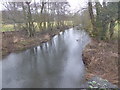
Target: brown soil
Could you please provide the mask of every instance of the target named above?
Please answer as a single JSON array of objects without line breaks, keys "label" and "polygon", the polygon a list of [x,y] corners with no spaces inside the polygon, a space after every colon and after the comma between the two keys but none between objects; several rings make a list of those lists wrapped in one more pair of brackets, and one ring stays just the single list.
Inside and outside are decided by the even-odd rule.
[{"label": "brown soil", "polygon": [[10,53],[13,52],[18,52],[22,50],[28,49],[28,48],[36,46],[41,44],[42,43],[46,42],[51,39],[54,35],[59,34],[59,32],[62,30],[64,30],[69,27],[63,27],[65,28],[50,31],[38,32],[36,33],[34,37],[28,37],[25,33],[25,31],[16,31],[2,32],[2,57],[4,57]]},{"label": "brown soil", "polygon": [[87,73],[86,75],[86,79],[88,80],[92,77],[97,75],[98,76],[102,77],[102,78],[107,80],[112,83],[118,85],[118,45],[117,41],[112,42],[112,41],[110,42],[98,41],[94,39],[92,39],[90,44],[88,44],[83,52],[83,59],[86,66]]}]

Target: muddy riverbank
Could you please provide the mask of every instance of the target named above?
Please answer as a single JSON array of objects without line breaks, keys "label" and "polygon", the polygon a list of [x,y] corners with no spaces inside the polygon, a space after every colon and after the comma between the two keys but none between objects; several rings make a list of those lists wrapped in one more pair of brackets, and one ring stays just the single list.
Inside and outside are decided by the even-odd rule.
[{"label": "muddy riverbank", "polygon": [[86,68],[87,71],[86,78],[88,80],[94,76],[97,76],[102,77],[102,78],[107,80],[112,83],[117,85],[118,83],[118,47],[117,49],[118,45],[118,42],[116,41],[107,42],[95,40],[96,39],[92,39],[91,42],[92,43],[89,43],[86,47],[83,52],[83,58]]},{"label": "muddy riverbank", "polygon": [[19,52],[26,49],[39,45],[42,43],[49,41],[51,38],[57,34],[59,34],[59,32],[64,31],[66,29],[68,29],[67,25],[66,27],[64,27],[57,29],[57,28],[51,31],[47,30],[42,32],[36,32],[35,36],[33,37],[29,37],[27,36],[25,31],[24,30],[22,31],[14,31],[6,32],[2,32],[2,57],[4,57],[12,52]]}]

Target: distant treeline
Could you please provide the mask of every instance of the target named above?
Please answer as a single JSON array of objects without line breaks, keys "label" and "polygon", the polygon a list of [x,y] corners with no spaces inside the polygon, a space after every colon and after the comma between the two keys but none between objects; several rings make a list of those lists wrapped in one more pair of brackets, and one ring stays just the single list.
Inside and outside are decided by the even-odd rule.
[{"label": "distant treeline", "polygon": [[22,27],[27,30],[30,37],[33,36],[34,36],[35,30],[37,29],[41,30],[46,29],[52,29],[54,27],[60,27],[68,24],[71,23],[71,19],[69,7],[70,7],[69,2],[68,4],[67,0],[64,0],[64,2],[58,2],[57,0],[53,2],[51,2],[48,0],[39,0],[41,1],[27,2],[7,2],[3,4],[6,9],[7,10],[2,11],[2,23],[5,24],[12,24],[14,25],[14,29],[18,29],[17,25],[18,26]]}]

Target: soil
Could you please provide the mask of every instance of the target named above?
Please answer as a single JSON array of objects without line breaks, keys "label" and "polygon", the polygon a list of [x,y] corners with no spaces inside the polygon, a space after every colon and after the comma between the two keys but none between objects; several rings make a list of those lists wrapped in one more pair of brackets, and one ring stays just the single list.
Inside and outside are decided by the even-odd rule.
[{"label": "soil", "polygon": [[64,27],[57,29],[57,28],[53,30],[52,31],[48,30],[41,32],[36,32],[35,36],[33,37],[28,37],[28,36],[25,31],[26,30],[16,31],[11,31],[5,32],[1,32],[2,34],[2,39],[1,37],[2,41],[2,45],[1,43],[2,47],[2,58],[3,58],[12,52],[19,52],[21,51],[29,48],[32,47],[39,45],[42,43],[44,43],[51,39],[51,38],[57,34],[59,34],[59,32],[64,30],[68,28],[69,27]]},{"label": "soil", "polygon": [[91,41],[86,47],[83,52],[83,60],[85,64],[87,72],[86,77],[87,80],[91,80],[89,79],[95,76],[98,76],[102,78],[107,80],[113,84],[118,85],[118,42],[116,41],[107,41],[109,42],[94,40],[96,39],[92,39]]}]

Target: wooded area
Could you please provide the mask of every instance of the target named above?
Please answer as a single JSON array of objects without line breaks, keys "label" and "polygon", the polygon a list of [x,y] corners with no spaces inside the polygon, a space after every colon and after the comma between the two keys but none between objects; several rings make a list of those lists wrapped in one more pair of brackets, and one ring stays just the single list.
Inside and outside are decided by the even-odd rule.
[{"label": "wooded area", "polygon": [[[118,70],[119,64],[119,46],[120,24],[120,1],[118,2],[112,2],[108,0],[103,0],[103,3],[98,0],[97,0],[93,2],[93,0],[87,0],[84,7],[82,7],[76,10],[71,10],[71,6],[68,0],[61,1],[57,0],[34,0],[30,2],[7,2],[3,3],[4,10],[3,8],[2,13],[2,31],[0,31],[1,34],[2,32],[2,54],[3,58],[4,58],[14,52],[17,53],[17,52],[21,52],[30,48],[38,46],[43,49],[41,45],[42,45],[47,42],[52,40],[52,38],[56,35],[60,35],[60,32],[65,32],[65,30],[70,30],[71,27],[74,30],[78,30],[86,32],[90,37],[91,42],[87,45],[83,51],[82,57],[87,73],[85,76],[86,80],[92,79],[90,78],[92,77],[99,76],[118,86],[119,86],[119,74]],[[82,40],[86,39],[81,37],[80,39],[75,37],[75,41],[79,42],[79,40]],[[44,55],[46,55],[50,52],[46,52],[46,54]],[[60,43],[59,39],[57,43]],[[58,53],[60,52],[56,52],[54,53]],[[54,58],[58,58],[60,57],[56,57]],[[69,37],[68,40],[70,39]]]},{"label": "wooded area", "polygon": [[3,25],[6,24],[13,24],[14,26],[14,30],[18,30],[22,29],[27,31],[27,32],[30,37],[34,35],[36,31],[42,31],[47,29],[52,31],[52,29],[56,27],[59,28],[61,26],[68,25],[66,24],[71,23],[69,12],[68,8],[70,7],[67,1],[65,2],[57,2],[57,0],[55,2],[51,2],[48,0],[49,1],[41,0],[39,2],[33,1],[35,2],[30,3],[32,2],[7,2],[3,4],[6,8],[8,10],[6,10],[2,12],[3,14],[3,18],[2,16],[3,20]]},{"label": "wooded area", "polygon": [[[56,27],[58,28],[62,26],[69,25],[75,25],[73,26],[79,25],[81,24],[83,28],[87,29],[93,36],[98,36],[96,37],[102,40],[105,39],[111,39],[113,36],[116,28],[117,30],[118,28],[118,7],[119,3],[117,2],[103,2],[102,4],[99,2],[88,2],[88,8],[82,9],[84,10],[79,10],[73,13],[70,10],[70,6],[67,0],[64,2],[54,1],[54,2],[42,0],[38,1],[30,2],[7,2],[3,4],[6,9],[7,10],[2,11],[3,14],[2,19],[3,26],[11,24],[14,26],[13,30],[26,30],[29,36],[34,36],[34,35],[36,31],[51,30]],[[113,28],[116,27],[115,29]],[[87,17],[87,21],[86,19]]]},{"label": "wooded area", "polygon": [[[114,28],[117,23],[118,25],[118,7],[119,3],[117,2],[107,2],[109,3],[103,2],[103,5],[100,4],[100,2],[95,2],[96,15],[93,14],[93,7],[92,2],[89,2],[88,4],[89,14],[90,12],[90,17],[93,29],[93,32],[92,33],[96,36],[102,40],[107,39],[105,38],[110,38],[110,40],[113,36],[114,32]],[[107,36],[107,32],[109,32],[109,37]]]}]

